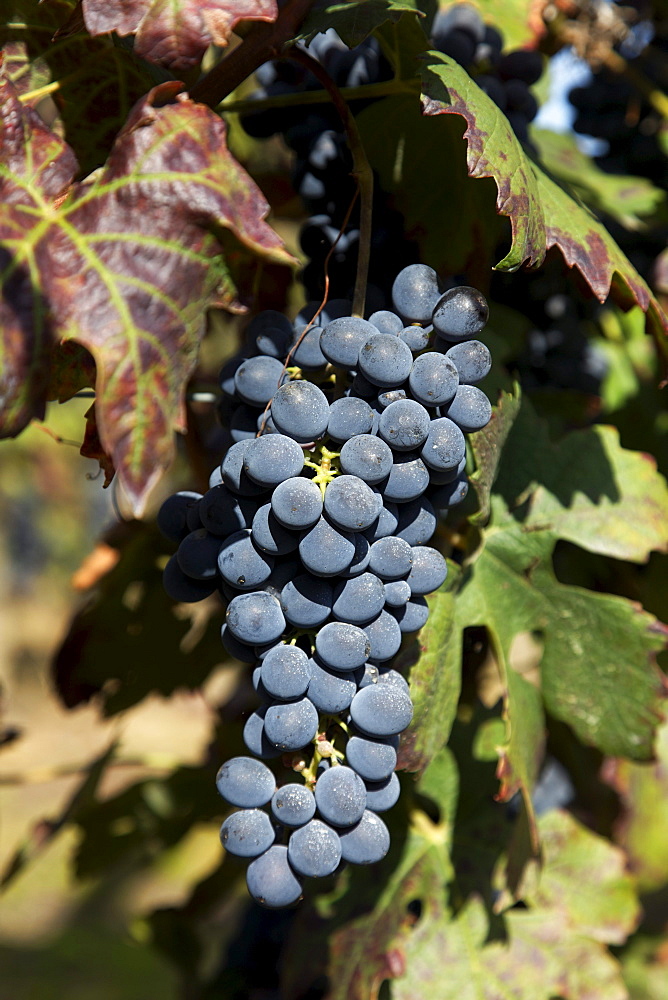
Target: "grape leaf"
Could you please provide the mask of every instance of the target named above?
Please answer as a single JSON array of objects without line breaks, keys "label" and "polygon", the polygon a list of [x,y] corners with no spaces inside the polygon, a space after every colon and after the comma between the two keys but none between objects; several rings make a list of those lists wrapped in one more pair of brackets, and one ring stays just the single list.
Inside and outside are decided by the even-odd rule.
[{"label": "grape leaf", "polygon": [[646,892],[656,891],[668,883],[668,841],[666,837],[666,830],[668,823],[668,725],[664,723],[659,730],[657,741],[657,761],[652,763],[639,764],[619,759],[606,762],[604,776],[620,796],[623,806],[623,812],[616,829],[616,839],[626,852],[630,869],[636,877],[640,890]]},{"label": "grape leaf", "polygon": [[489,940],[490,922],[480,898],[471,897],[456,915],[435,906],[426,912],[406,943],[406,975],[392,985],[395,1000],[507,1000],[550,1000],[557,995],[576,1000],[623,1000],[626,996],[619,966],[604,945],[623,941],[636,925],[639,909],[631,878],[625,874],[623,854],[606,841],[589,832],[567,813],[551,811],[538,821],[545,851],[544,865],[536,892],[526,899],[527,909],[508,911],[504,916],[508,940]]},{"label": "grape leaf", "polygon": [[243,20],[275,21],[278,11],[276,0],[179,0],[83,0],[83,13],[86,26],[92,35],[115,32],[121,36],[135,34],[135,51],[148,60],[171,68],[176,71],[188,70],[199,63],[207,47],[212,44],[225,47],[236,25]]},{"label": "grape leaf", "polygon": [[134,108],[104,168],[86,181],[69,187],[77,164],[69,148],[44,126],[32,109],[22,107],[10,82],[2,82],[5,129],[0,150],[7,165],[0,176],[4,197],[0,212],[0,235],[5,245],[1,402],[4,436],[14,436],[43,408],[48,355],[55,340],[74,339],[88,349],[96,361],[96,415],[102,446],[113,461],[136,514],[142,511],[147,494],[174,456],[173,430],[185,430],[184,387],[195,363],[198,343],[204,329],[204,313],[228,273],[221,253],[229,232],[246,249],[276,262],[291,263],[278,237],[264,220],[269,208],[255,185],[227,151],[225,124],[207,108],[177,94],[180,84],[162,84]]},{"label": "grape leaf", "polygon": [[309,42],[319,33],[333,28],[349,48],[359,45],[369,34],[386,21],[396,22],[406,12],[422,15],[419,0],[358,0],[358,2],[335,3],[328,6],[318,6],[310,11],[303,24],[298,38]]},{"label": "grape leaf", "polygon": [[597,298],[602,302],[610,295],[623,309],[638,303],[646,314],[648,329],[656,336],[668,330],[668,320],[656,299],[602,224],[582,205],[576,201],[525,153],[506,118],[460,66],[447,56],[430,51],[423,66],[423,113],[428,116],[454,114],[463,117],[467,124],[464,136],[468,144],[467,158],[469,174],[475,177],[493,177],[497,187],[497,212],[510,218],[512,230],[512,244],[508,254],[495,266],[500,270],[514,271],[524,263],[534,267],[541,264],[547,251],[554,245],[560,250],[568,266],[577,268]]},{"label": "grape leaf", "polygon": [[[513,638],[522,632],[537,633],[544,645],[540,671],[542,696],[549,712],[571,725],[582,741],[606,752],[643,760],[651,756],[657,717],[658,680],[653,654],[664,646],[668,629],[627,600],[562,585],[556,580],[549,561],[557,538],[567,537],[597,553],[623,552],[626,558],[644,559],[652,548],[665,546],[668,497],[663,480],[645,457],[620,448],[614,431],[598,427],[568,435],[558,446],[551,445],[528,403],[524,400],[505,442],[498,469],[485,467],[496,461],[483,431],[473,437],[474,456],[486,483],[495,478],[491,499],[492,515],[476,559],[463,578],[456,610],[461,625],[483,625],[491,632],[507,690],[510,737],[507,759],[524,789],[532,770],[531,761],[538,730],[537,692],[529,694],[526,680],[507,667]],[[635,521],[649,521],[646,531],[637,529]],[[513,754],[513,725],[518,737]],[[489,435],[495,435],[495,422],[489,424]],[[600,530],[595,511],[600,509]],[[635,490],[638,476],[643,486]]]},{"label": "grape leaf", "polygon": [[417,772],[423,769],[447,741],[455,715],[461,686],[461,645],[456,619],[455,593],[460,568],[450,562],[448,579],[443,587],[429,598],[430,614],[428,621],[415,640],[398,658],[397,669],[404,670],[411,664],[410,679],[411,694],[414,704],[414,717],[411,725],[402,738],[398,768]]},{"label": "grape leaf", "polygon": [[[482,505],[487,503],[488,494],[480,477],[495,471],[495,491],[504,501],[496,510],[496,524],[511,527],[521,521],[523,531],[551,538],[554,544],[559,537],[601,555],[638,562],[647,562],[650,552],[668,550],[668,487],[652,456],[622,448],[616,428],[599,425],[570,433],[555,444],[550,440],[545,422],[537,417],[528,400],[524,399],[519,407],[512,407],[510,397],[502,397],[493,419],[484,431],[471,436],[471,445],[479,472],[472,479]],[[514,422],[507,432],[499,470],[494,465],[498,423],[510,420]]]},{"label": "grape leaf", "polygon": [[666,192],[657,187],[648,178],[606,173],[592,159],[579,149],[573,135],[534,128],[531,131],[531,141],[537,148],[542,162],[556,179],[564,184],[591,209],[599,214],[606,214],[630,230],[641,230],[666,203]]}]

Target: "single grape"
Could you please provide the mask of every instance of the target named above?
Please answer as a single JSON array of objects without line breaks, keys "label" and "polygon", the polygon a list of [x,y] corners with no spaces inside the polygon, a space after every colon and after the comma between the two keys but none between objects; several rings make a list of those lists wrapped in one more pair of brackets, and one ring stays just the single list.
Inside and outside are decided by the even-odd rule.
[{"label": "single grape", "polygon": [[245,451],[243,463],[244,470],[253,481],[265,487],[274,487],[285,480],[299,475],[304,465],[304,455],[300,446],[291,438],[279,433],[275,433],[251,440]]},{"label": "single grape", "polygon": [[354,625],[338,622],[331,622],[320,629],[316,636],[315,643],[316,649],[324,664],[333,669],[346,672],[354,670],[364,665],[369,656],[371,649],[371,644],[364,631],[360,628]]},{"label": "single grape", "polygon": [[365,482],[353,475],[340,475],[327,485],[324,501],[325,512],[335,525],[349,531],[360,531],[371,526],[378,516],[382,505],[382,499],[375,494]]},{"label": "single grape", "polygon": [[388,810],[395,805],[401,792],[399,780],[395,772],[389,778],[379,782],[365,782],[367,790],[367,807],[375,812],[383,812]]},{"label": "single grape", "polygon": [[413,715],[413,707],[410,697],[397,686],[390,684],[383,684],[379,682],[359,690],[353,699],[350,708],[350,714],[355,725],[363,734],[373,737],[385,737],[401,733],[409,724]]},{"label": "single grape", "polygon": [[305,629],[309,629],[317,627],[325,622],[331,613],[333,601],[333,592],[331,584],[327,580],[306,574],[300,574],[289,580],[280,592],[280,600],[282,609],[286,619],[294,626]]},{"label": "single grape", "polygon": [[162,535],[170,541],[179,542],[189,533],[187,518],[188,511],[201,500],[202,494],[190,491],[182,491],[169,496],[160,507],[157,517],[157,525]]},{"label": "single grape", "polygon": [[447,408],[448,417],[466,433],[470,433],[480,430],[485,427],[491,418],[492,412],[491,405],[486,395],[474,385],[461,385],[454,398]]},{"label": "single grape", "polygon": [[258,508],[253,518],[251,533],[254,544],[264,552],[271,556],[279,556],[289,554],[297,549],[299,539],[297,534],[282,526],[274,514],[270,502]]},{"label": "single grape", "polygon": [[421,355],[415,359],[409,378],[410,390],[414,398],[425,406],[433,407],[449,403],[455,396],[459,383],[459,375],[455,363],[447,356],[436,351],[432,351]]},{"label": "single grape", "polygon": [[276,647],[269,652],[263,660],[260,669],[260,679],[269,695],[280,700],[294,700],[304,695],[309,685],[311,677],[309,666],[309,659],[304,651],[296,646],[286,645]]},{"label": "single grape", "polygon": [[394,281],[392,289],[392,301],[397,312],[409,322],[427,323],[431,321],[433,309],[439,297],[438,276],[432,268],[423,264],[412,264],[400,271]]},{"label": "single grape", "polygon": [[373,543],[371,547],[369,569],[384,581],[391,580],[397,580],[407,575],[410,571],[412,564],[412,549],[409,543],[403,539],[396,536],[388,536]]},{"label": "single grape", "polygon": [[409,347],[398,337],[387,334],[376,333],[364,342],[360,349],[357,365],[362,374],[372,383],[383,388],[392,388],[399,385],[407,379],[413,365],[413,358]]},{"label": "single grape", "polygon": [[350,395],[336,400],[330,406],[330,413],[327,432],[333,440],[345,442],[356,435],[367,434],[371,431],[373,423],[373,412],[370,406],[362,399]]},{"label": "single grape", "polygon": [[432,320],[435,329],[442,338],[453,341],[475,338],[486,324],[489,312],[486,300],[478,290],[469,286],[457,286],[445,292],[433,307]]},{"label": "single grape", "polygon": [[320,517],[319,521],[308,531],[302,534],[299,543],[299,554],[303,565],[311,573],[317,576],[327,577],[338,576],[348,568],[355,554],[355,544],[353,534],[347,531],[342,531],[331,525],[325,517]]},{"label": "single grape", "polygon": [[379,673],[377,666],[370,664],[366,664],[364,668],[363,675],[360,680],[358,686],[360,689],[378,681]]},{"label": "single grape", "polygon": [[329,404],[323,392],[313,383],[302,380],[289,382],[279,388],[274,395],[271,404],[271,416],[278,430],[301,443],[308,443],[321,437],[326,431],[329,418]]},{"label": "single grape", "polygon": [[316,805],[314,796],[312,791],[304,785],[290,782],[277,789],[272,798],[271,803],[272,812],[276,820],[283,825],[291,828],[302,826],[310,821],[315,814]]},{"label": "single grape", "polygon": [[371,646],[368,659],[373,662],[384,661],[393,657],[399,650],[401,643],[401,633],[397,621],[387,611],[383,610],[374,620],[364,625],[364,631],[368,638]]},{"label": "single grape", "polygon": [[400,504],[414,500],[421,496],[429,485],[429,473],[427,467],[417,453],[413,452],[397,454],[389,476],[383,487],[383,494],[384,502],[390,501]]},{"label": "single grape", "polygon": [[349,580],[340,582],[335,589],[332,610],[334,615],[339,621],[350,624],[361,625],[376,617],[382,609],[385,602],[385,595],[382,581],[373,573],[366,572]]},{"label": "single grape", "polygon": [[270,400],[285,377],[283,362],[275,358],[264,355],[259,355],[248,359],[237,369],[234,378],[235,389],[238,396],[246,403],[251,406],[263,408]]},{"label": "single grape", "polygon": [[423,546],[412,546],[413,564],[407,581],[411,587],[413,595],[423,595],[431,593],[439,588],[447,578],[447,564],[441,553],[431,547]]},{"label": "single grape", "polygon": [[430,486],[441,486],[452,483],[456,480],[462,478],[466,468],[466,456],[464,456],[458,465],[452,468],[443,470],[436,470],[432,468],[429,469],[430,481]]},{"label": "single grape", "polygon": [[320,347],[324,355],[333,365],[347,369],[357,369],[360,348],[370,336],[378,333],[377,328],[365,320],[358,317],[347,316],[336,319],[323,328],[320,340]]},{"label": "single grape", "polygon": [[[366,804],[366,787],[360,777],[350,768],[343,764],[331,767],[317,778],[315,789],[315,798],[318,811],[325,821],[336,827],[348,827],[358,822],[362,817]],[[372,690],[365,687],[364,691]]]},{"label": "single grape", "polygon": [[219,485],[223,484],[222,473],[221,469],[219,464],[212,471],[209,477],[208,485],[210,490]]},{"label": "single grape", "polygon": [[491,356],[487,347],[481,342],[477,340],[471,340],[458,343],[448,349],[446,355],[455,365],[458,372],[460,384],[473,384],[483,379],[491,369]]},{"label": "single grape", "polygon": [[221,546],[224,542],[217,536],[212,535],[202,527],[189,533],[180,543],[176,555],[180,569],[188,576],[197,580],[213,580],[216,576],[218,569],[217,559]]},{"label": "single grape", "polygon": [[397,620],[401,632],[406,634],[419,631],[427,622],[429,614],[429,609],[427,603],[423,597],[412,597],[403,607],[388,607],[389,612]]},{"label": "single grape", "polygon": [[229,604],[226,615],[226,621],[233,636],[242,642],[251,645],[263,645],[274,641],[282,635],[286,625],[279,601],[271,595],[261,590],[237,595]]},{"label": "single grape", "polygon": [[275,832],[268,814],[259,809],[244,809],[228,816],[221,826],[220,839],[223,846],[230,854],[241,857],[250,858],[258,857],[270,848],[275,839]]},{"label": "single grape", "polygon": [[353,864],[367,865],[377,863],[388,853],[390,845],[390,834],[384,821],[367,807],[358,823],[351,827],[340,832],[341,855],[343,860]]},{"label": "single grape", "polygon": [[323,508],[323,501],[319,487],[311,480],[301,477],[295,477],[286,480],[278,485],[272,493],[271,504],[274,515],[283,526],[295,530],[311,528],[318,520],[322,514]]},{"label": "single grape", "polygon": [[426,409],[417,401],[405,399],[391,403],[380,415],[378,433],[395,451],[409,451],[416,450],[426,441],[430,426],[430,416]]},{"label": "single grape", "polygon": [[273,845],[267,852],[251,862],[247,871],[247,884],[250,895],[259,903],[269,908],[282,908],[294,904],[301,898],[302,892],[301,883],[288,862],[288,848],[282,845]]},{"label": "single grape", "polygon": [[395,748],[389,741],[374,739],[360,735],[353,735],[349,740],[346,747],[346,760],[349,766],[366,781],[382,781],[387,779],[394,771],[397,761],[397,753]]},{"label": "single grape", "polygon": [[218,569],[223,580],[234,588],[242,590],[256,590],[270,577],[274,564],[274,558],[258,550],[253,543],[250,529],[243,529],[223,540],[218,554]]},{"label": "single grape", "polygon": [[165,591],[172,600],[182,603],[194,603],[202,600],[214,593],[218,582],[215,577],[204,580],[197,580],[185,574],[180,567],[175,553],[167,563],[163,572],[162,580]]},{"label": "single grape", "polygon": [[309,698],[305,697],[299,700],[282,704],[272,705],[267,709],[264,720],[264,731],[269,741],[284,751],[292,751],[301,749],[311,742],[318,729],[318,712]]},{"label": "single grape", "polygon": [[430,468],[437,471],[445,471],[457,468],[465,458],[466,452],[466,442],[462,432],[455,422],[447,417],[442,417],[431,421],[428,437],[421,451],[421,457]]},{"label": "single grape", "polygon": [[398,608],[402,607],[410,600],[411,594],[411,589],[409,584],[404,580],[398,580],[385,583],[384,588],[384,593],[385,603],[391,608]]},{"label": "single grape", "polygon": [[267,327],[263,332],[258,334],[255,339],[255,345],[262,355],[266,355],[272,358],[283,359],[287,352],[290,341],[290,335],[283,329],[276,327]]},{"label": "single grape", "polygon": [[404,325],[402,319],[394,312],[387,310],[380,310],[373,313],[369,318],[368,322],[375,326],[379,332],[391,335],[397,335],[402,332]]},{"label": "single grape", "polygon": [[399,335],[400,339],[408,346],[413,354],[423,351],[428,347],[432,329],[431,325],[427,328],[417,325],[409,325],[403,329]]},{"label": "single grape", "polygon": [[276,788],[276,781],[272,772],[262,762],[249,757],[240,756],[231,759],[223,764],[217,773],[216,782],[218,792],[230,805],[246,808],[257,808],[267,804],[271,799]]},{"label": "single grape", "polygon": [[310,877],[324,877],[334,873],[341,859],[341,843],[338,834],[331,827],[319,820],[314,819],[293,831],[288,842],[288,858],[291,865],[299,874]]},{"label": "single grape", "polygon": [[374,435],[363,433],[359,433],[345,442],[340,453],[340,464],[344,473],[357,477],[370,485],[380,483],[390,472],[393,461],[393,456],[390,447],[382,440]]}]

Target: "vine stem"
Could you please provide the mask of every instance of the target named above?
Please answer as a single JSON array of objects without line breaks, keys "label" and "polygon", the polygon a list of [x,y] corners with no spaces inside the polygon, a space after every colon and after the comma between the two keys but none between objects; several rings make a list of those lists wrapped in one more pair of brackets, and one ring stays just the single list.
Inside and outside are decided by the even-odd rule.
[{"label": "vine stem", "polygon": [[290,52],[289,57],[305,66],[319,81],[328,92],[340,118],[346,135],[353,159],[353,174],[358,186],[360,201],[360,233],[356,280],[353,298],[352,315],[363,317],[371,246],[373,195],[373,172],[365,152],[357,124],[339,89],[318,61],[307,53],[295,48]]},{"label": "vine stem", "polygon": [[[330,96],[328,92],[320,90],[314,90],[257,98],[247,98],[222,102],[216,109],[221,113],[244,113],[286,108],[319,105],[330,101]],[[398,79],[392,79],[385,81],[353,87],[340,88],[340,94],[345,101],[376,99],[399,94],[419,94],[419,81],[409,81]]]},{"label": "vine stem", "polygon": [[276,20],[270,23],[257,21],[250,29],[243,42],[193,86],[190,92],[191,99],[214,108],[243,81],[262,64],[281,55],[285,45],[292,41],[312,5],[313,0],[289,0]]}]

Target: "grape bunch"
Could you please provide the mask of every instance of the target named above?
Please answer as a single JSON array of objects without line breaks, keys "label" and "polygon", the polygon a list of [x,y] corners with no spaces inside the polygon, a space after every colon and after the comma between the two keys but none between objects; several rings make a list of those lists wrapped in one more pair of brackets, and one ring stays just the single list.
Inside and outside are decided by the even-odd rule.
[{"label": "grape bunch", "polygon": [[365,319],[351,315],[344,303],[328,303],[317,326],[300,315],[293,325],[278,312],[264,311],[248,325],[247,356],[235,358],[220,375],[230,405],[232,442],[204,495],[182,491],[167,499],[157,515],[160,529],[179,546],[164,572],[165,589],[175,601],[195,601],[218,590],[227,605],[221,640],[230,653],[253,667],[252,680],[261,704],[246,720],[242,737],[250,754],[225,762],[218,773],[218,791],[236,810],[222,824],[221,839],[228,852],[250,860],[246,880],[252,897],[268,907],[288,906],[301,898],[302,878],[330,876],[342,862],[371,865],[389,851],[389,830],[379,814],[395,805],[400,791],[395,769],[399,736],[412,720],[413,708],[406,679],[390,665],[406,633],[418,632],[429,616],[425,596],[443,585],[448,570],[443,556],[428,544],[437,526],[438,512],[460,503],[467,491],[465,433],[483,428],[492,415],[489,400],[474,384],[488,373],[492,359],[478,335],[487,320],[487,303],[476,289],[460,285],[443,293],[434,270],[420,263],[403,269],[393,282],[393,310],[378,310]]}]

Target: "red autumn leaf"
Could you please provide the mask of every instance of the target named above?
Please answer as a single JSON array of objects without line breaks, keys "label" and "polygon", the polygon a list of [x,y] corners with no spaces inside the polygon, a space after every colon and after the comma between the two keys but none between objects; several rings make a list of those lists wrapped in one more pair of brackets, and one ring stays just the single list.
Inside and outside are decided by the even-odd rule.
[{"label": "red autumn leaf", "polygon": [[204,331],[205,312],[228,277],[221,244],[229,231],[245,248],[272,261],[291,262],[278,237],[264,220],[269,209],[260,191],[226,149],[226,125],[207,108],[178,93],[179,83],[164,84],[151,91],[132,111],[104,167],[89,179],[69,187],[78,165],[66,144],[50,132],[33,111],[22,106],[11,83],[0,80],[4,126],[0,139],[0,157],[11,173],[4,172],[1,180],[0,237],[4,245],[0,398],[0,434],[12,437],[43,410],[50,355],[55,342],[72,338],[88,349],[96,362],[96,417],[102,450],[111,458],[136,514],[141,514],[148,492],[174,458],[173,430],[185,430],[184,388],[195,363],[199,341]]},{"label": "red autumn leaf", "polygon": [[278,11],[276,0],[165,0],[83,0],[83,10],[86,26],[92,35],[114,32],[120,35],[135,34],[135,52],[148,60],[181,72],[199,63],[209,44],[225,47],[234,28],[241,20],[275,21]]}]

